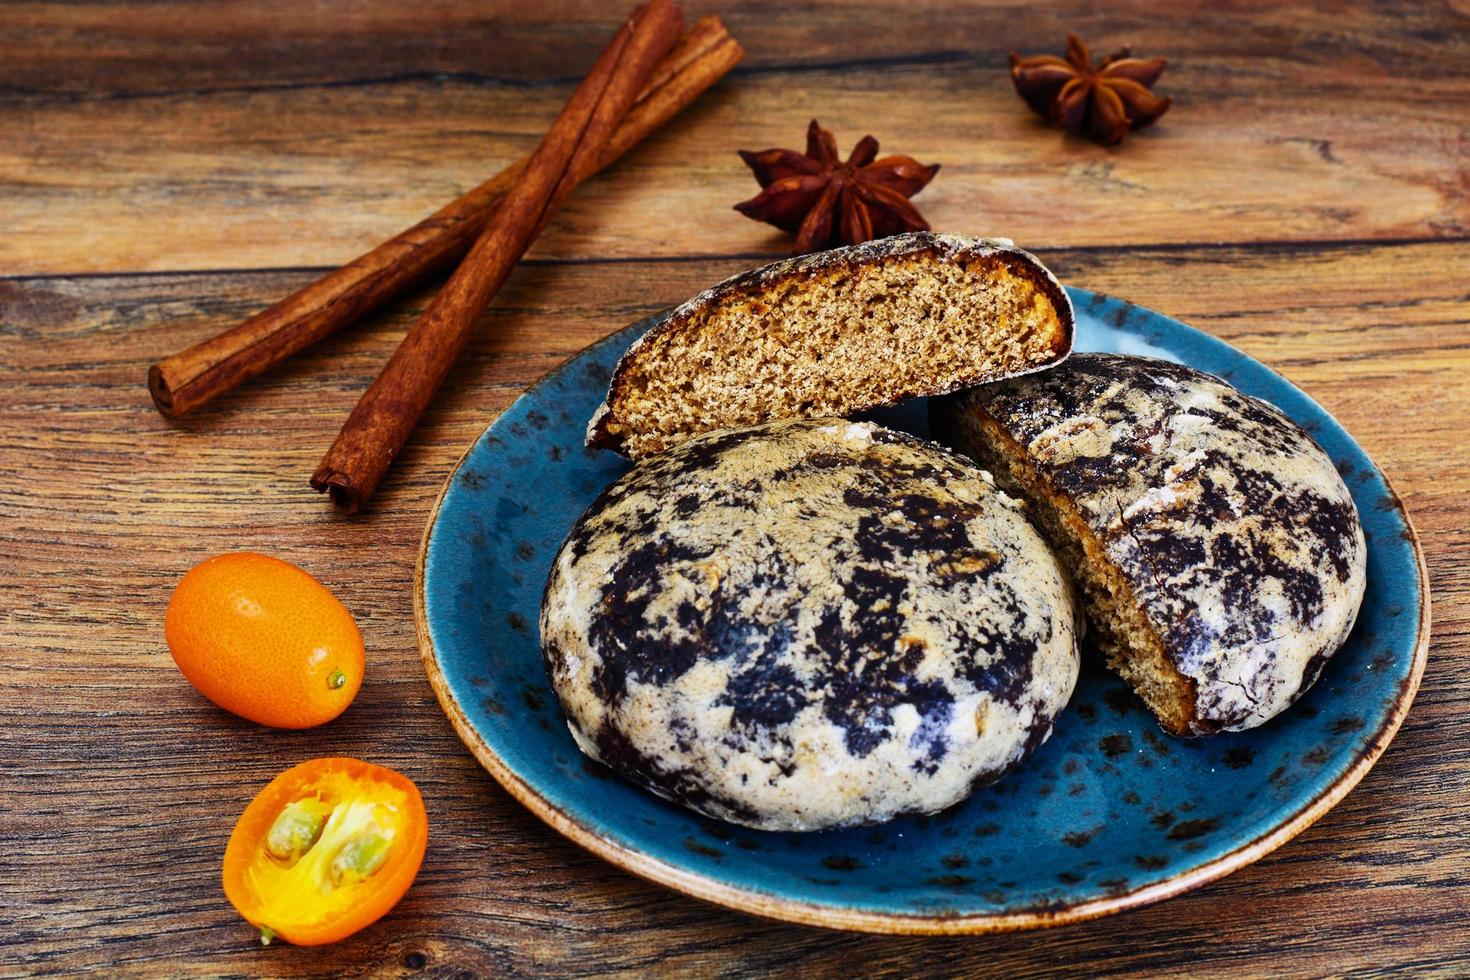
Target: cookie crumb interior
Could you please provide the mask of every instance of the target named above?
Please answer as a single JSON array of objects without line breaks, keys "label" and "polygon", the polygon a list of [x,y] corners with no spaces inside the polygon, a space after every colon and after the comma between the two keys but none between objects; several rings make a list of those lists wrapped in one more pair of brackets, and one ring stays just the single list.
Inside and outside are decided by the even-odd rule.
[{"label": "cookie crumb interior", "polygon": [[1145,616],[1124,573],[1113,561],[1072,500],[1054,490],[1028,459],[1026,452],[996,420],[977,407],[972,407],[965,444],[976,452],[978,462],[992,474],[1003,489],[1030,502],[1034,516],[1080,587],[1083,608],[1109,666],[1121,676],[1157,717],[1166,732],[1182,736],[1196,734],[1196,683],[1178,670],[1167,657],[1162,639]]},{"label": "cookie crumb interior", "polygon": [[1002,253],[937,258],[920,252],[866,264],[857,261],[739,291],[695,310],[677,329],[655,332],[615,384],[603,430],[635,458],[658,452],[693,435],[716,429],[743,427],[785,417],[842,416],[917,395],[940,394],[1033,369],[1062,359],[1070,346],[1070,328],[1050,296],[1018,257]]}]

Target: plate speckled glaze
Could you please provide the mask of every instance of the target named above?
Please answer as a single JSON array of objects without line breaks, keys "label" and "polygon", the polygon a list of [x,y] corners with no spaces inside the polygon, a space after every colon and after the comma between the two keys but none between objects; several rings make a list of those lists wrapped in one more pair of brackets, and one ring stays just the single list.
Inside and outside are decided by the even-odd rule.
[{"label": "plate speckled glaze", "polygon": [[[555,552],[583,508],[630,464],[610,453],[583,449],[583,433],[617,359],[657,318],[635,324],[588,348],[529,389],[474,443],[447,482],[426,528],[415,584],[418,636],[429,679],[454,728],[475,756],[510,793],[558,831],[618,866],[690,895],[759,915],[827,927],[901,933],[973,933],[1032,927],[1085,919],[1168,897],[1252,863],[1310,825],[1356,784],[1386,747],[1409,708],[1423,669],[1430,628],[1427,583],[1417,540],[1401,503],[1367,455],[1329,415],[1285,379],[1223,342],[1151,311],[1086,290],[1069,289],[1078,312],[1076,349],[1150,354],[1187,363],[1276,404],[1313,434],[1342,472],[1360,511],[1369,546],[1368,590],[1355,631],[1307,696],[1261,729],[1189,741],[1166,736],[1122,682],[1105,672],[1085,646],[1083,675],[1051,738],[1024,767],[941,814],[867,828],[806,834],[757,832],[705,818],[645,792],[583,757],[573,743],[542,666],[537,627],[542,588]],[[869,417],[927,436],[923,406],[910,404]]]}]

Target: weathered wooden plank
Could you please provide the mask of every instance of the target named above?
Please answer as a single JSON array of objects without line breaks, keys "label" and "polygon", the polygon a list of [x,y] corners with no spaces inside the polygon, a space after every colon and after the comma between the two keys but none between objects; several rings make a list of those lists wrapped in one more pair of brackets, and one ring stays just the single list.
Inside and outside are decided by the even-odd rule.
[{"label": "weathered wooden plank", "polygon": [[[731,6],[727,19],[750,50],[746,67],[611,173],[580,190],[532,254],[583,258],[776,254],[787,240],[729,210],[756,189],[734,149],[800,144],[806,119],[815,113],[847,147],[870,131],[889,149],[945,165],[917,202],[940,230],[1004,235],[1036,247],[1171,243],[1462,238],[1470,227],[1469,18],[1455,5],[1228,5],[1197,0],[1162,18],[1141,3],[1100,15],[1074,5],[1039,14],[1028,6],[947,4],[918,14],[904,4],[784,5],[777,11]],[[605,35],[612,13],[565,1],[491,15],[455,4],[366,4],[328,18],[308,4],[159,5],[8,5],[0,10],[0,268],[12,274],[134,270],[235,269],[339,264],[476,183],[532,146]],[[1160,86],[1177,104],[1157,127],[1111,150],[1061,135],[1031,116],[1011,90],[1004,59],[1009,49],[1052,50],[1069,27],[1089,35],[1100,52],[1126,40],[1172,60]]]},{"label": "weathered wooden plank", "polygon": [[[163,421],[148,403],[143,372],[157,354],[208,334],[306,280],[309,271],[0,280],[0,549],[0,595],[6,596],[0,635],[0,840],[0,962],[20,971],[108,966],[139,973],[518,972],[665,974],[802,970],[835,976],[887,971],[1036,975],[1051,970],[1316,974],[1399,965],[1453,974],[1470,960],[1470,849],[1461,830],[1470,814],[1470,575],[1462,559],[1470,545],[1470,484],[1461,449],[1470,419],[1470,300],[1464,284],[1470,244],[1055,250],[1045,257],[1068,281],[1124,296],[1213,331],[1283,371],[1336,414],[1394,479],[1423,535],[1435,593],[1435,640],[1420,697],[1394,747],[1354,793],[1310,832],[1263,862],[1199,892],[1118,918],[1035,935],[946,940],[858,937],[761,922],[648,886],[579,851],[527,814],[478,769],[442,718],[417,661],[408,589],[428,503],[461,450],[528,382],[586,343],[751,263],[748,259],[531,264],[518,270],[365,519],[342,520],[304,481],[345,414],[425,300],[423,295],[338,337],[181,424]],[[284,766],[324,753],[358,754],[405,770],[424,790],[435,827],[423,873],[405,902],[383,924],[328,950],[260,949],[218,891],[218,861],[233,818],[254,790]],[[355,612],[369,642],[369,678],[348,714],[320,731],[268,732],[209,707],[178,676],[161,641],[161,614],[177,575],[203,555],[243,546],[275,552],[320,574]]]},{"label": "weathered wooden plank", "polygon": [[[366,0],[326,8],[283,0],[152,0],[81,0],[64,4],[18,0],[0,10],[0,96],[116,97],[154,93],[333,84],[420,74],[451,74],[529,86],[580,77],[625,10],[622,4],[561,0],[524,4],[468,5],[452,0],[433,0],[407,5],[390,0]],[[1462,3],[1404,0],[1290,6],[1262,0],[1177,0],[1163,17],[1152,0],[1122,0],[1103,7],[1077,0],[1040,5],[1009,0],[947,0],[918,8],[877,0],[815,0],[799,4],[758,4],[711,0],[684,3],[689,14],[718,13],[747,44],[754,69],[880,68],[892,64],[970,62],[1003,68],[1007,52],[1059,46],[1065,31],[1076,31],[1094,44],[1099,54],[1125,44],[1177,58],[1179,67],[1220,76],[1244,74],[1283,84],[1294,77],[1341,86],[1353,72],[1388,81],[1451,84],[1467,53],[1466,27],[1470,18]]]}]

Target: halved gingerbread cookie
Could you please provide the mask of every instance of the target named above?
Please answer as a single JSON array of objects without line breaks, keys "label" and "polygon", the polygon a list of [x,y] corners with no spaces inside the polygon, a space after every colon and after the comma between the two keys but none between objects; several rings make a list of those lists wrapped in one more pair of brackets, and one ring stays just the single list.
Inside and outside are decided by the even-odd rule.
[{"label": "halved gingerbread cookie", "polygon": [[1007,488],[1027,499],[1082,588],[1089,620],[1097,627],[1110,664],[1128,680],[1170,733],[1185,735],[1254,728],[1282,711],[1309,688],[1352,629],[1366,587],[1366,546],[1356,510],[1346,486],[1323,450],[1280,410],[1198,370],[1152,358],[1077,353],[1056,370],[988,385],[929,403],[935,436],[973,456]]}]

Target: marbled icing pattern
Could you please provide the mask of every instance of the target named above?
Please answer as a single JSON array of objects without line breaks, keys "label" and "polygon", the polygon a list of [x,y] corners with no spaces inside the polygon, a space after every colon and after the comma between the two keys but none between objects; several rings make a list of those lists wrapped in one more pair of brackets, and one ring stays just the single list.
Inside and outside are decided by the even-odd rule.
[{"label": "marbled icing pattern", "polygon": [[867,424],[828,419],[786,422],[701,436],[642,462],[603,493],[575,526],[554,562],[543,602],[541,633],[545,663],[581,749],[657,793],[710,815],[756,828],[808,830],[884,821],[903,812],[938,812],[1019,762],[1047,737],[1077,678],[1075,610],[1067,577],[1020,507],[963,459],[913,437]]},{"label": "marbled icing pattern", "polygon": [[1197,687],[1193,734],[1252,728],[1277,715],[1310,686],[1352,629],[1365,589],[1366,548],[1359,518],[1347,488],[1329,458],[1303,430],[1273,406],[1242,393],[1217,378],[1168,361],[1113,354],[1078,354],[1054,371],[984,386],[930,406],[937,425],[963,445],[967,423],[981,413],[997,421],[1026,452],[1052,490],[1071,499],[1125,577],[1173,663]]}]

